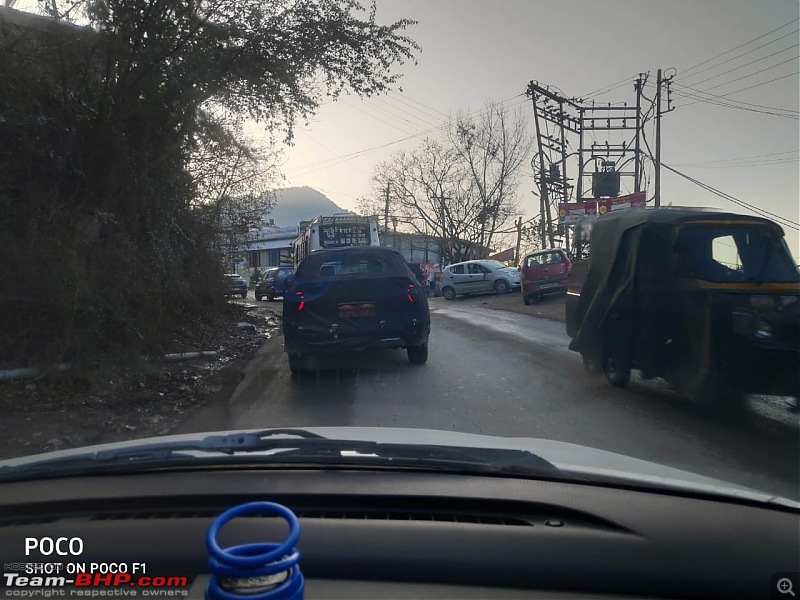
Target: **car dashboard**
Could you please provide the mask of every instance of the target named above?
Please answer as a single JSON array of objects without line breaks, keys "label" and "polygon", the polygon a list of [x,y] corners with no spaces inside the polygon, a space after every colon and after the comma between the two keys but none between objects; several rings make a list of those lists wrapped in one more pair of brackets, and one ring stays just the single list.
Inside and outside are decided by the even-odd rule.
[{"label": "car dashboard", "polygon": [[[206,468],[10,482],[0,485],[0,556],[5,563],[69,561],[144,564],[149,573],[187,576],[190,583],[182,597],[202,598],[208,574],[207,532],[214,518],[234,505],[263,500],[287,505],[297,516],[302,527],[297,547],[301,554],[300,566],[306,582],[305,598],[588,598],[601,597],[740,598],[770,597],[775,573],[796,571],[800,560],[799,512],[790,508],[580,483],[408,470]],[[244,517],[228,523],[220,533],[219,543],[228,546],[257,541],[283,541],[288,527],[278,518]],[[81,538],[80,556],[25,555],[26,539]]]}]

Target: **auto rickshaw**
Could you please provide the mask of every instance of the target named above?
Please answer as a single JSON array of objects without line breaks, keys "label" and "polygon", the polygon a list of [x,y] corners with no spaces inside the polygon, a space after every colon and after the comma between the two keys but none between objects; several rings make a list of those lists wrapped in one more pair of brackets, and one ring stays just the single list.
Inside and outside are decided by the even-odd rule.
[{"label": "auto rickshaw", "polygon": [[632,209],[602,216],[585,225],[576,235],[589,239],[589,269],[584,283],[567,291],[566,326],[571,350],[579,352],[588,371],[595,373],[603,372],[611,385],[625,386],[633,369],[640,369],[644,378],[662,377],[690,399],[704,404],[741,401],[748,393],[798,397],[800,393],[800,272],[790,253],[780,226],[769,220],[751,216],[695,210],[666,208],[662,209]]}]

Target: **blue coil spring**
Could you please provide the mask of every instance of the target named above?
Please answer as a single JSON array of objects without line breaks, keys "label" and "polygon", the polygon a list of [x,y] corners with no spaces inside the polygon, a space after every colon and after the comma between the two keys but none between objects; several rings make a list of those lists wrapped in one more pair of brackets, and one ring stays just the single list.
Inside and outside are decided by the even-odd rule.
[{"label": "blue coil spring", "polygon": [[[299,537],[300,529],[299,521],[292,511],[283,505],[269,502],[253,502],[240,505],[226,511],[213,522],[207,533],[206,542],[210,554],[209,565],[211,576],[206,589],[206,600],[243,600],[302,600],[304,592],[304,579],[299,567],[300,554],[294,547]],[[269,514],[282,517],[288,522],[290,530],[287,539],[282,543],[252,543],[222,549],[216,540],[221,528],[232,519],[251,514]]]}]

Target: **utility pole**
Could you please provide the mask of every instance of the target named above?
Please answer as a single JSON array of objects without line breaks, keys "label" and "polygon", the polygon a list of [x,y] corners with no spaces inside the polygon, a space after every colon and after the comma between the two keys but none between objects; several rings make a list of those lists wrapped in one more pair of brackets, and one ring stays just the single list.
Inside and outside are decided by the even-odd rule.
[{"label": "utility pole", "polygon": [[388,181],[386,185],[385,196],[385,200],[384,223],[384,231],[388,232],[389,208],[390,184]]},{"label": "utility pole", "polygon": [[660,208],[660,179],[661,157],[661,97],[662,75],[662,70],[659,68],[657,72],[656,108],[656,137],[655,142],[656,146],[655,167],[655,207]]},{"label": "utility pole", "polygon": [[640,139],[642,126],[641,119],[641,101],[643,85],[644,84],[641,72],[635,83],[636,97],[636,124],[637,122],[635,141],[635,173],[634,192],[637,193],[641,191],[641,172]]},{"label": "utility pole", "polygon": [[520,216],[515,223],[517,231],[517,238],[515,254],[515,266],[520,266],[519,257],[521,244],[522,232],[522,217]]}]

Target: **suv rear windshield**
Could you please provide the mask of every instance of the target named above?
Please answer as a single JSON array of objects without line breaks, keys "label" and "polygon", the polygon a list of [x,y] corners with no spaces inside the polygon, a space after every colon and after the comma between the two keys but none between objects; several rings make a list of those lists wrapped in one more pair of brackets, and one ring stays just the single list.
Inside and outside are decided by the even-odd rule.
[{"label": "suv rear windshield", "polygon": [[306,258],[297,269],[296,277],[303,278],[377,275],[407,275],[405,265],[401,256],[386,252],[372,252],[352,249],[319,254],[315,253]]},{"label": "suv rear windshield", "polygon": [[322,264],[319,270],[319,275],[324,276],[331,276],[354,275],[373,273],[385,273],[389,271],[389,266],[386,261],[378,258],[370,257],[354,257],[344,259],[328,261]]}]

